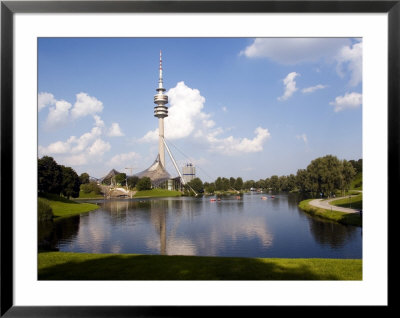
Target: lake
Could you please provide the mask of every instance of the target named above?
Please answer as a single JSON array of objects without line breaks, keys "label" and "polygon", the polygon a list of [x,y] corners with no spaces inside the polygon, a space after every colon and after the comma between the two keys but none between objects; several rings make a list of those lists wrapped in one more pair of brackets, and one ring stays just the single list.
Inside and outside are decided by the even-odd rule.
[{"label": "lake", "polygon": [[[98,210],[45,225],[39,225],[39,238],[48,240],[52,247],[64,252],[153,254],[173,255],[222,256],[247,257],[284,258],[362,258],[362,228],[344,225],[310,216],[297,207],[300,197],[295,194],[275,194],[273,199],[270,194],[250,193],[244,194],[240,200],[233,196],[221,197],[221,201],[210,201],[213,197],[192,198],[186,197],[146,199],[101,200],[89,202],[101,205]],[[263,201],[262,196],[268,197]]]}]

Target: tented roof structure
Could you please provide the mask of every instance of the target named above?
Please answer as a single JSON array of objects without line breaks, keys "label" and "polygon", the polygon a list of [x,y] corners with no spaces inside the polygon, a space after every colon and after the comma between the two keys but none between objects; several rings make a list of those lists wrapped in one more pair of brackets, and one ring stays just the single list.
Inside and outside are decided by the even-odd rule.
[{"label": "tented roof structure", "polygon": [[158,155],[154,162],[150,167],[143,171],[136,174],[139,178],[145,177],[149,177],[150,178],[153,185],[153,186],[157,186],[169,179],[171,178],[170,174],[168,173],[161,163],[159,155]]},{"label": "tented roof structure", "polygon": [[107,175],[100,179],[102,183],[103,182],[107,180],[111,180],[111,178],[116,176],[117,175],[121,173],[119,172],[114,169],[112,169]]}]

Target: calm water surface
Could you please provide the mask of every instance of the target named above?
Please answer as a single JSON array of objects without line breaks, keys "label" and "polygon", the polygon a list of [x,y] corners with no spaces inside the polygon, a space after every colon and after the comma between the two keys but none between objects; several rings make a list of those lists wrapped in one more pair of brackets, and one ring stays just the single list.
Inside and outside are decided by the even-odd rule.
[{"label": "calm water surface", "polygon": [[39,228],[40,235],[61,251],[96,253],[124,253],[182,255],[300,258],[362,258],[362,231],[360,227],[347,226],[309,216],[298,208],[299,197],[291,194],[279,194],[272,198],[269,194],[267,200],[261,200],[262,194],[244,194],[242,201],[233,197],[224,197],[221,201],[211,202],[210,197],[198,198],[175,198],[96,201],[100,209],[83,215],[56,222],[51,226]]}]

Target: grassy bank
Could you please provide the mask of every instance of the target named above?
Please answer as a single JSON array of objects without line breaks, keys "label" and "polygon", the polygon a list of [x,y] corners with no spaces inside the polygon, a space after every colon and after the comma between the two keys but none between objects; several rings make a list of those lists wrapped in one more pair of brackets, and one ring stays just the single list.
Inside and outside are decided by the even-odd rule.
[{"label": "grassy bank", "polygon": [[181,192],[177,191],[173,191],[162,189],[154,189],[150,190],[147,190],[137,191],[135,195],[134,194],[134,198],[140,198],[159,197],[176,197],[181,196]]},{"label": "grassy bank", "polygon": [[68,217],[72,216],[77,215],[95,210],[99,208],[97,204],[84,203],[80,203],[69,200],[65,198],[54,195],[47,194],[41,198],[45,199],[52,209],[53,214],[55,218],[62,217]]},{"label": "grassy bank", "polygon": [[345,198],[337,200],[331,201],[330,204],[334,206],[357,209],[362,210],[362,194],[359,194],[359,195],[349,198]]},{"label": "grassy bank", "polygon": [[346,213],[337,211],[333,211],[312,206],[308,203],[315,199],[309,199],[299,202],[299,208],[308,213],[312,215],[318,216],[327,219],[335,221],[344,224],[348,225],[361,226],[362,224],[362,220],[359,214],[355,213]]},{"label": "grassy bank", "polygon": [[144,255],[126,254],[96,254],[53,252],[38,253],[38,279],[43,280],[362,280],[362,260],[338,259],[283,259],[212,257],[180,256]]}]

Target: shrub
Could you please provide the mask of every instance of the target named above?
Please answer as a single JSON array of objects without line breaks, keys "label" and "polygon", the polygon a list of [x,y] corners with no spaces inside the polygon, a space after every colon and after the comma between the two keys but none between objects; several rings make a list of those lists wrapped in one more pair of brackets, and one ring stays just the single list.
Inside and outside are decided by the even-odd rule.
[{"label": "shrub", "polygon": [[137,190],[141,191],[144,190],[150,190],[151,188],[151,179],[148,177],[144,177],[140,179],[139,180],[136,185]]},{"label": "shrub", "polygon": [[94,192],[96,194],[100,194],[101,192],[101,188],[98,186],[96,182],[89,182],[91,183],[83,184],[81,186],[81,190],[85,193],[89,193]]},{"label": "shrub", "polygon": [[38,198],[38,219],[39,221],[43,221],[52,220],[53,216],[52,208],[50,206],[47,200],[42,198]]}]

